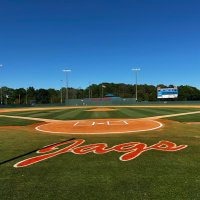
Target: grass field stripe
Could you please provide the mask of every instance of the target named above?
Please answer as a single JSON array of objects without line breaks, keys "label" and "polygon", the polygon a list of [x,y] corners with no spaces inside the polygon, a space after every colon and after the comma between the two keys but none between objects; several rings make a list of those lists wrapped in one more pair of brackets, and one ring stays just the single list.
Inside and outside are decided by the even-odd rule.
[{"label": "grass field stripe", "polygon": [[[23,119],[16,119],[0,117],[1,153],[1,157],[0,162],[42,147],[52,145],[52,143],[72,138],[85,139],[84,143],[74,148],[69,148],[74,143],[74,140],[65,143],[58,146],[47,147],[38,152],[33,153],[1,165],[0,166],[2,172],[0,176],[2,199],[17,199],[15,200],[28,199],[33,200],[43,198],[47,200],[52,198],[76,200],[87,199],[138,199],[199,199],[199,192],[200,169],[198,165],[198,154],[200,138],[200,125],[187,125],[192,122],[200,123],[200,113],[194,113],[187,115],[189,112],[200,111],[200,107],[197,109],[184,108],[179,109],[175,107],[167,109],[164,105],[161,109],[147,108],[123,108],[113,112],[94,112],[92,113],[84,112],[85,106],[78,112],[65,110],[61,111],[46,111],[1,113],[7,115],[20,116],[38,118],[55,119],[57,120],[55,129],[53,124],[48,127],[40,127],[44,130],[57,132],[61,131],[69,133],[50,133],[40,132],[34,129],[40,125],[51,123],[46,121],[31,121]],[[160,122],[164,125],[160,129],[144,132],[136,132],[113,134],[98,133],[90,134],[86,131],[101,132],[115,132],[152,128],[159,126],[157,123],[145,122],[145,120],[151,120]],[[13,167],[16,164],[32,158],[52,153],[58,157],[52,157],[40,162],[30,165],[25,166],[21,165]],[[181,151],[176,152],[176,149],[168,150],[166,142],[175,143],[175,147],[180,147]],[[135,152],[144,149],[140,145],[134,148],[134,142],[142,143],[142,145],[146,145],[144,153],[135,155]],[[92,126],[92,118],[98,118],[97,122],[105,122],[105,125],[96,125]],[[103,154],[101,150],[106,150],[113,149],[113,151]],[[101,144],[107,144],[107,148],[101,148]],[[64,124],[63,128],[56,128],[60,124]],[[131,121],[140,118],[141,122]],[[81,122],[77,126],[73,127],[76,122]],[[68,130],[68,124],[67,119],[71,122]],[[170,116],[185,113],[181,116]],[[80,127],[81,124],[89,126]],[[63,154],[57,154],[57,152],[64,152]],[[106,188],[107,192],[101,193]],[[69,132],[80,132],[72,134]],[[112,118],[116,119],[112,123]],[[122,121],[127,121],[127,125]],[[68,148],[68,152],[63,150]],[[140,101],[137,105],[141,105]]]},{"label": "grass field stripe", "polygon": [[[0,113],[10,112],[25,111],[39,111],[48,110],[52,110],[73,109],[80,109],[84,107],[80,106],[68,106],[70,107],[64,106],[60,106],[62,107],[54,107],[48,108],[50,107],[44,108],[26,108],[4,109],[0,110]],[[110,107],[121,108],[200,108],[200,105],[134,105],[130,106],[112,106]],[[84,106],[85,109],[91,108],[95,108],[98,106]],[[100,106],[103,108],[109,106]]]},{"label": "grass field stripe", "polygon": [[0,162],[0,165],[10,162],[17,159],[25,156],[33,153],[48,147],[50,147],[56,144],[58,144],[69,141],[76,139],[74,138],[70,138],[72,139],[65,140],[61,142],[59,142],[45,146],[39,149],[36,149],[24,154],[17,156],[7,160]]},{"label": "grass field stripe", "polygon": [[[200,114],[200,111],[194,111],[192,112],[187,112],[174,114],[166,115],[157,116],[149,117],[137,118],[140,119],[156,119],[167,118],[179,116],[189,115],[196,114]],[[38,118],[26,117],[20,116],[4,115],[0,115],[0,117],[5,117],[9,118],[20,119],[33,120],[37,121],[52,122],[67,121],[65,120],[56,120],[52,119]]]}]

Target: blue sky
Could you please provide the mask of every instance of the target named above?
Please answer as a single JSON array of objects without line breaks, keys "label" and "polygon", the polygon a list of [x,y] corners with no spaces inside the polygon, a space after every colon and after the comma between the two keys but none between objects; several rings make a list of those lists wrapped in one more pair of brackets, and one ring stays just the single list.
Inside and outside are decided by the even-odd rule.
[{"label": "blue sky", "polygon": [[133,84],[135,80],[131,69],[135,67],[140,67],[139,79],[139,83],[156,85],[161,83],[165,84],[184,85],[191,85],[200,88],[200,11],[200,1],[196,0],[0,0],[0,64],[4,65],[0,70],[0,85],[16,88],[32,86],[36,88],[57,88],[61,87],[61,79],[65,79],[62,70],[66,67],[72,70],[69,77],[69,86],[85,88],[90,83],[112,82],[119,83],[121,82]]}]

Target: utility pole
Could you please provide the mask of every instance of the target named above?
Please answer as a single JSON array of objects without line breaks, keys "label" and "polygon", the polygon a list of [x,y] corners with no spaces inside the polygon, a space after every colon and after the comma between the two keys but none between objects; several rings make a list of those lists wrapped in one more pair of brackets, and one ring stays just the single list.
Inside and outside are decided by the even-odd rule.
[{"label": "utility pole", "polygon": [[19,105],[21,102],[21,95],[19,93]]},{"label": "utility pole", "polygon": [[63,102],[63,98],[62,91],[63,80],[60,80],[61,82],[60,97],[60,101],[62,105]]},{"label": "utility pole", "polygon": [[27,87],[26,90],[26,106],[28,103],[28,96],[27,92],[29,91],[27,91],[28,89]]},{"label": "utility pole", "polygon": [[102,96],[101,94],[102,98],[103,101],[103,97],[104,93],[103,92],[103,88],[106,88],[105,84],[104,86],[102,82]]},{"label": "utility pole", "polygon": [[91,99],[91,92],[90,81],[89,84],[89,99]]},{"label": "utility pole", "polygon": [[69,69],[64,69],[63,71],[65,74],[65,81],[66,91],[65,102],[68,106],[69,102],[68,99],[69,101],[68,88],[68,73],[72,71]]},{"label": "utility pole", "polygon": [[136,102],[138,99],[138,93],[137,89],[138,81],[138,76],[137,78],[138,74],[138,72],[142,69],[138,68],[134,68],[131,70],[135,72],[135,76],[136,84],[135,83],[136,89]]},{"label": "utility pole", "polygon": [[[3,103],[3,96],[2,85],[1,88],[1,106]],[[0,64],[0,68],[4,67],[3,66],[3,64]]]}]

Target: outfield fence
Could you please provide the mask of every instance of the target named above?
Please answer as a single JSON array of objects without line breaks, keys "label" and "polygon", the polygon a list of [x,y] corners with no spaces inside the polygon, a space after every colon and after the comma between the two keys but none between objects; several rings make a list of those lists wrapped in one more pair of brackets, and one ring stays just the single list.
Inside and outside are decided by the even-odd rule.
[{"label": "outfield fence", "polygon": [[66,103],[60,104],[62,103],[44,104],[33,104],[35,105],[18,104],[10,105],[12,104],[6,105],[0,105],[0,108],[12,108],[31,107],[44,107],[63,106],[117,106],[140,105],[164,105],[200,105],[200,101],[144,101],[138,102],[134,99],[136,98],[94,98],[92,99],[69,99]]},{"label": "outfield fence", "polygon": [[73,106],[107,106],[124,105],[131,105],[136,103],[136,102],[135,98],[129,98],[125,99],[121,98],[93,98],[91,99],[68,99],[70,100],[66,101],[66,105]]},{"label": "outfield fence", "polygon": [[101,100],[81,99],[71,99],[66,102],[66,105],[73,106],[112,106],[134,105],[200,105],[200,101],[141,101],[137,101],[133,98],[123,98],[125,99],[120,98],[119,99],[105,100],[107,99]]}]

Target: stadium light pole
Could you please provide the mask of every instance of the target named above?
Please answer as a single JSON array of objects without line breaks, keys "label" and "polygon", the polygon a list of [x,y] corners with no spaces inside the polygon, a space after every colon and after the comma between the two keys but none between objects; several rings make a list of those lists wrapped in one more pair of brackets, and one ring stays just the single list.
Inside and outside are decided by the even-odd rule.
[{"label": "stadium light pole", "polygon": [[103,83],[102,86],[102,96],[101,94],[102,98],[102,102],[103,100]]},{"label": "stadium light pole", "polygon": [[62,92],[63,80],[60,80],[61,84],[60,95],[61,100],[60,98],[61,105],[63,102]]},{"label": "stadium light pole", "polygon": [[91,97],[91,93],[90,82],[89,83],[89,100]]},{"label": "stadium light pole", "polygon": [[103,101],[104,94],[104,90],[103,89],[107,87],[102,83],[101,87],[102,85],[102,99]]},{"label": "stadium light pole", "polygon": [[68,92],[68,73],[72,71],[69,69],[64,69],[63,71],[65,74],[65,82],[66,90],[65,103],[69,104],[67,103],[69,103],[68,100],[69,99]]},{"label": "stadium light pole", "polygon": [[[1,88],[1,106],[3,103],[3,96],[2,85]],[[0,70],[3,66],[3,64],[0,64]]]},{"label": "stadium light pole", "polygon": [[26,88],[26,106],[28,103],[28,88]]},{"label": "stadium light pole", "polygon": [[138,72],[142,69],[138,68],[134,68],[131,70],[135,72],[136,86],[136,102],[138,99],[138,92],[137,88],[138,80]]}]

